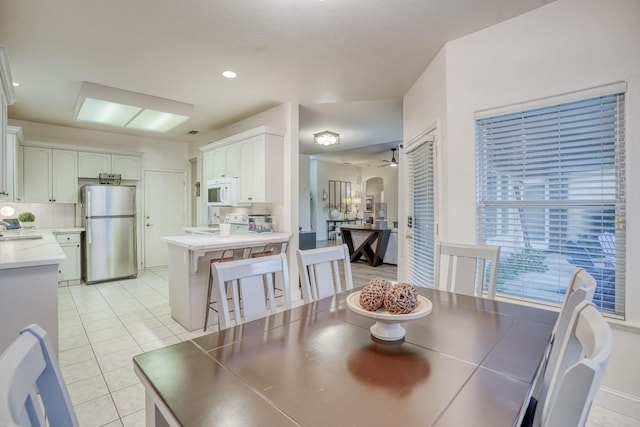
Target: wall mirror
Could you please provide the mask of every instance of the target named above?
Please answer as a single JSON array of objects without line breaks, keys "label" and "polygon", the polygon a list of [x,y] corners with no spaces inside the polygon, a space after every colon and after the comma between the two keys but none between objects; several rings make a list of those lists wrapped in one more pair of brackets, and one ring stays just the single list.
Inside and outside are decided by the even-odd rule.
[{"label": "wall mirror", "polygon": [[352,196],[351,181],[345,181],[329,180],[329,196],[328,200],[329,204],[329,214],[335,209],[340,213],[348,214],[352,209]]}]

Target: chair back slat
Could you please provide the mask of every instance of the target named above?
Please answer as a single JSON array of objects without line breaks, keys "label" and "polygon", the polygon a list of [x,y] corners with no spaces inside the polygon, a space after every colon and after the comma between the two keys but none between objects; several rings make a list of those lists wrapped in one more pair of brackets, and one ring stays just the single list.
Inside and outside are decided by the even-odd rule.
[{"label": "chair back slat", "polygon": [[[351,270],[350,259],[347,246],[343,245],[330,247],[297,251],[297,256],[301,286],[304,301],[309,302],[335,294],[353,288],[353,282]],[[344,285],[341,278],[340,262],[343,266]]]},{"label": "chair back slat", "polygon": [[229,306],[227,291],[227,282],[232,290],[233,311],[233,321],[237,325],[275,313],[276,309],[274,276],[282,290],[284,302],[284,308],[291,308],[291,297],[289,287],[289,279],[286,255],[282,254],[240,260],[223,263],[211,263],[212,274],[217,301],[220,305],[219,316],[220,330],[232,327],[232,318]]},{"label": "chair back slat", "polygon": [[480,246],[446,243],[439,243],[436,247],[435,278],[436,283],[439,283],[442,265],[445,261],[444,255],[448,257],[448,268],[444,286],[439,285],[435,286],[453,292],[475,296],[483,296],[486,262],[490,263],[490,274],[487,284],[487,291],[486,298],[495,299],[498,266],[500,251],[500,246]]}]

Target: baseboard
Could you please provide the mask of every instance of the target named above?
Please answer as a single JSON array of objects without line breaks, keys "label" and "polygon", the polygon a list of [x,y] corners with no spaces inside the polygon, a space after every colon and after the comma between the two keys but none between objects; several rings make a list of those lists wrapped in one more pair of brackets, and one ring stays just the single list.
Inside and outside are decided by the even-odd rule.
[{"label": "baseboard", "polygon": [[636,396],[627,394],[614,389],[602,386],[600,389],[595,399],[594,403],[605,408],[635,419],[640,419],[640,398]]}]

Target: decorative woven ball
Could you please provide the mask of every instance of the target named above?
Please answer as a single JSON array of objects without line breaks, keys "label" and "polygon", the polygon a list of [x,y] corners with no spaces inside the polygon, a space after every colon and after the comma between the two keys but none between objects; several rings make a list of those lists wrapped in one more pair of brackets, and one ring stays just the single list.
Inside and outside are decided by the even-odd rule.
[{"label": "decorative woven ball", "polygon": [[381,307],[384,303],[385,294],[390,286],[390,282],[381,278],[374,278],[362,289],[359,300],[360,306],[364,309],[370,311],[375,311]]},{"label": "decorative woven ball", "polygon": [[417,302],[417,294],[415,288],[411,285],[407,283],[400,283],[391,286],[387,292],[384,300],[384,304],[388,312],[394,314],[407,314],[411,312],[415,309]]}]

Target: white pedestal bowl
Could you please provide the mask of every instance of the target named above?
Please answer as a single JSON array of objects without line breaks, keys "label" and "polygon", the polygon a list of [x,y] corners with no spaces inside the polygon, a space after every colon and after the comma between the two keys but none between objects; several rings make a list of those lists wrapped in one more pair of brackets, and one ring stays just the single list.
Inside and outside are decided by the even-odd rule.
[{"label": "white pedestal bowl", "polygon": [[374,337],[384,341],[396,341],[404,338],[406,331],[400,323],[406,323],[412,320],[424,317],[432,311],[432,304],[430,300],[418,294],[416,307],[411,313],[403,314],[394,314],[388,313],[384,307],[381,308],[376,311],[369,311],[362,308],[359,303],[360,295],[360,290],[351,294],[347,298],[347,306],[356,313],[369,318],[376,320],[375,324],[371,326],[370,331]]}]

